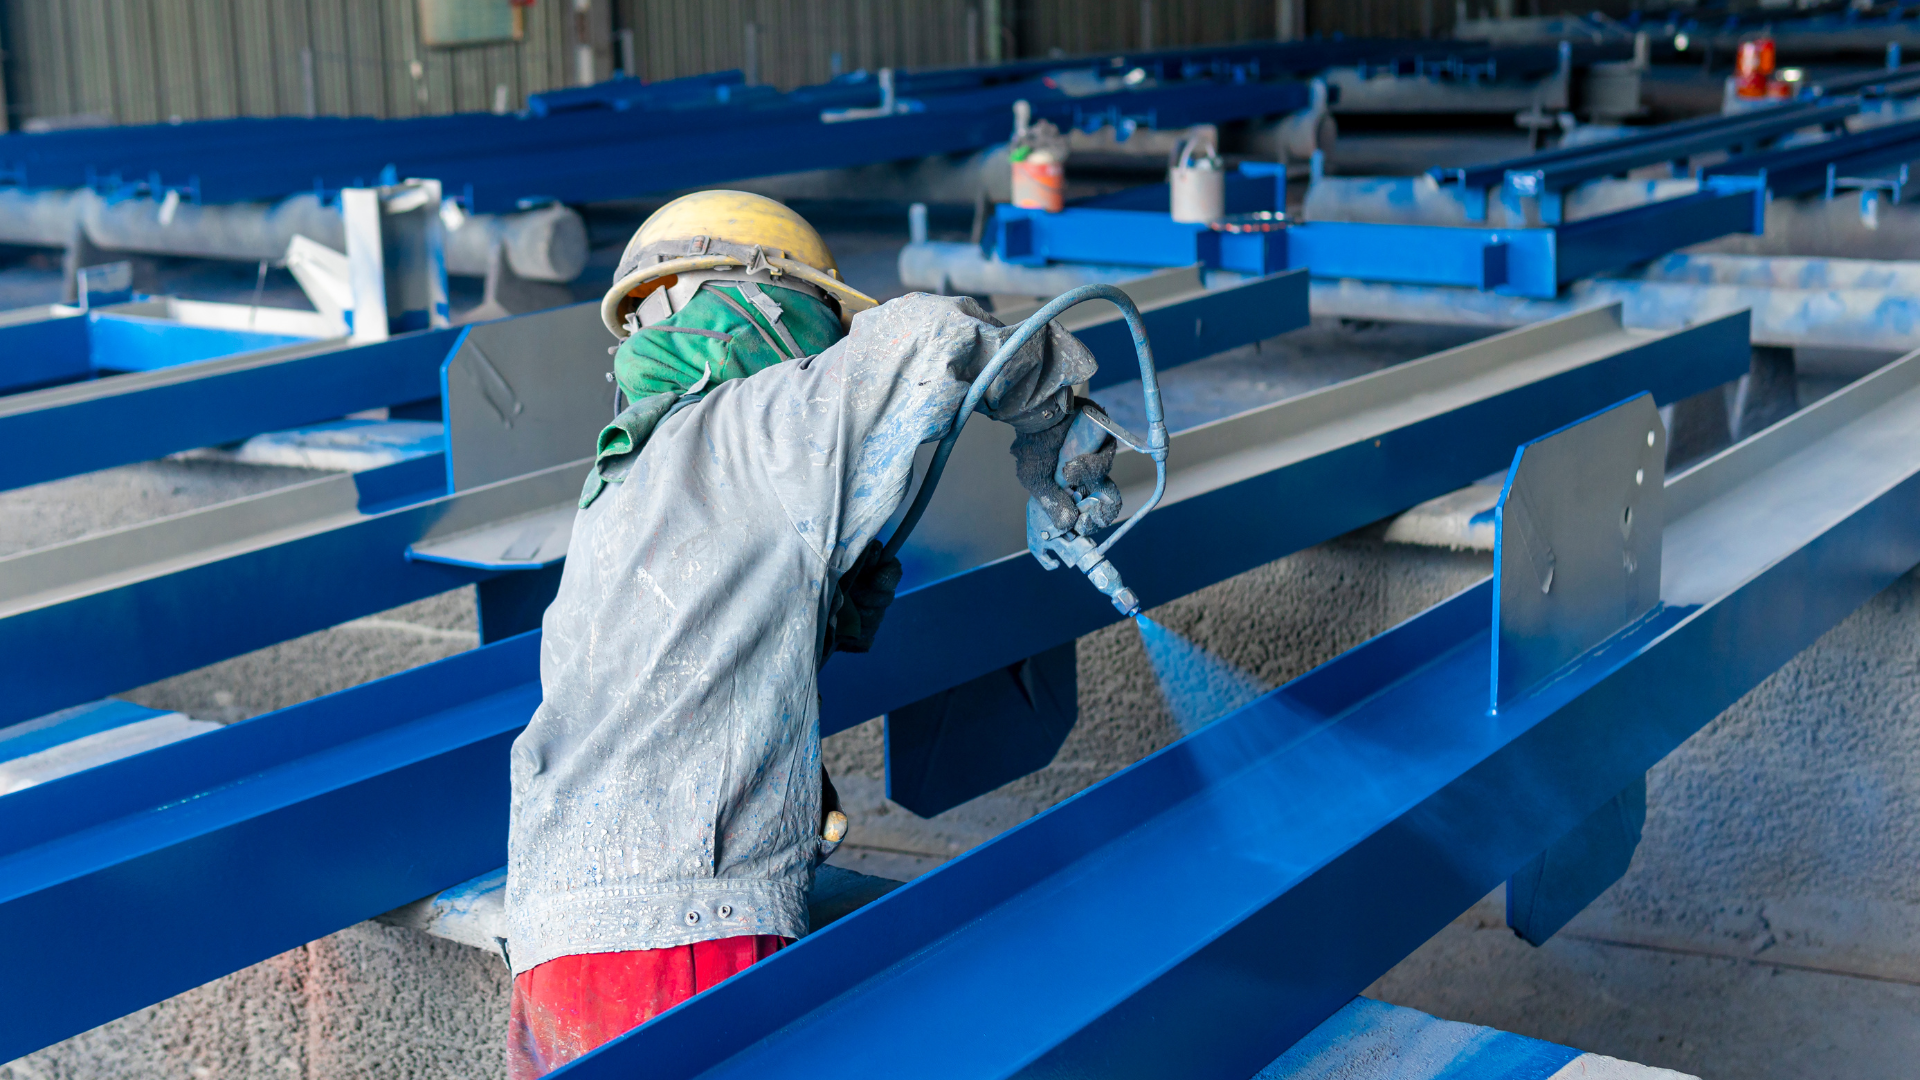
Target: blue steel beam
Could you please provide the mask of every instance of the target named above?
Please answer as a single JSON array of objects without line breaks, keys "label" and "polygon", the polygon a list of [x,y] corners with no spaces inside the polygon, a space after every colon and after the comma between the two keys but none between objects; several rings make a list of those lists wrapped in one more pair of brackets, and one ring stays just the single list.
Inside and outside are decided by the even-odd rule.
[{"label": "blue steel beam", "polygon": [[[877,80],[850,77],[785,93],[741,85],[735,72],[648,84],[628,80],[536,97],[527,117],[474,114],[389,121],[358,119],[244,119],[0,137],[0,176],[29,187],[94,186],[109,194],[173,189],[204,202],[273,198],[302,191],[378,182],[383,173],[439,177],[455,195],[474,188],[470,210],[510,208],[527,199],[624,197],[647,192],[663,156],[696,163],[727,146],[687,153],[674,138],[718,129],[807,158],[808,167],[876,161],[903,125],[862,121],[843,131],[819,122],[822,108],[877,104]],[[1285,80],[1341,63],[1442,77],[1465,72],[1476,78],[1529,78],[1557,69],[1560,49],[1390,40],[1251,44],[1022,62],[986,68],[897,73],[896,90],[928,125],[912,145],[914,153],[954,152],[1005,140],[1008,105],[1026,98],[1040,117],[1068,122],[1106,112],[1163,126],[1257,115],[1246,108],[1286,111],[1306,103],[1303,87]],[[1147,74],[1148,84],[1075,100],[1049,76],[1070,70],[1112,75],[1136,69]],[[651,165],[613,180],[594,174],[591,154],[602,147]],[[1573,46],[1574,63],[1626,56],[1626,45]],[[572,163],[550,178],[520,165],[551,153]],[[729,167],[725,179],[760,174],[770,156]],[[1190,99],[1195,93],[1219,93],[1217,108]],[[1244,96],[1264,83],[1266,95]]]},{"label": "blue steel beam", "polygon": [[[506,747],[539,702],[537,635],[530,634],[0,798],[0,1016],[0,1057],[15,1057],[332,931],[503,865],[508,794]],[[1536,368],[1518,382],[1477,368],[1463,384],[1433,368],[1400,368],[1300,399],[1294,410],[1357,395],[1368,407],[1344,419],[1325,450],[1196,496],[1179,497],[1142,523],[1119,556],[1141,597],[1156,604],[1454,488],[1497,467],[1517,442],[1642,386],[1664,397],[1684,396],[1745,370],[1745,316],[1736,316],[1580,365]],[[1023,551],[904,592],[874,653],[839,658],[823,670],[823,735],[1095,630],[1116,618],[1110,606],[1068,575],[1044,573]],[[1597,311],[1515,334],[1561,352],[1578,347],[1581,328],[1609,314]],[[1370,401],[1367,388],[1396,373],[1418,391],[1410,402]],[[1037,867],[1023,854],[1003,885],[1028,880]],[[1215,851],[1213,835],[1187,837],[1192,852]],[[1103,958],[1128,931],[1087,954]],[[1194,432],[1203,442],[1223,432],[1214,424]],[[1096,822],[1096,833],[1132,819]]]},{"label": "blue steel beam", "polygon": [[1920,78],[1920,64],[1907,64],[1900,67],[1828,76],[1808,81],[1800,93],[1803,98],[1809,98],[1871,92],[1891,84],[1906,84]]},{"label": "blue steel beam", "polygon": [[1102,1076],[1244,1079],[1301,1037],[1771,673],[1920,560],[1920,458],[1908,434],[1920,419],[1920,363],[1912,357],[1670,482],[1661,604],[1530,689],[1489,710],[1495,582],[1477,585],[985,844],[555,1073],[580,1080],[645,1073],[660,1078]]},{"label": "blue steel beam", "polygon": [[87,378],[92,372],[88,354],[89,333],[84,314],[60,314],[45,318],[0,325],[0,395]]},{"label": "blue steel beam", "polygon": [[[1389,429],[1362,431],[1333,446],[1188,499],[1170,482],[1170,503],[1143,521],[1115,551],[1115,563],[1147,606],[1158,605],[1399,512],[1496,471],[1524,440],[1618,398],[1622,388],[1645,389],[1666,403],[1737,378],[1748,368],[1747,317],[1743,311],[1478,400],[1453,400],[1443,412],[1407,417]],[[1022,550],[900,596],[889,613],[888,630],[869,653],[841,656],[822,670],[822,733],[827,735],[1095,632],[1120,618],[1101,597],[1062,574],[1048,573]],[[1184,434],[1176,436],[1169,460],[1178,469]],[[1021,605],[982,604],[981,600],[1020,596]],[[955,627],[966,627],[964,648],[955,646]]]},{"label": "blue steel beam", "polygon": [[1621,173],[1638,166],[1684,159],[1703,152],[1777,136],[1807,126],[1832,124],[1858,111],[1857,101],[1784,103],[1730,116],[1717,115],[1661,125],[1615,140],[1537,152],[1526,156],[1464,167],[1436,167],[1428,171],[1437,181],[1458,183],[1470,189],[1492,189],[1512,181],[1523,195],[1561,189],[1584,180]]},{"label": "blue steel beam", "polygon": [[260,433],[336,418],[353,412],[434,398],[439,394],[439,370],[459,331],[445,328],[401,335],[384,342],[343,348],[322,345],[290,356],[213,361],[198,367],[108,378],[75,386],[56,387],[0,398],[0,491],[197,448],[240,440]]},{"label": "blue steel beam", "polygon": [[[459,657],[480,662],[434,664],[225,728],[0,797],[0,938],[31,966],[9,969],[0,997],[14,1011],[0,1027],[0,1058],[10,1059],[500,865],[506,830],[507,747],[539,702],[537,632]],[[72,963],[99,964],[115,973],[76,994],[30,992],[32,984],[64,966],[45,967],[56,924],[78,911],[138,913],[131,923],[101,926],[99,935],[62,946]],[[161,959],[142,938],[149,932],[196,945]],[[428,839],[418,828],[433,819],[455,824],[450,835]],[[173,801],[175,792],[198,792],[190,804]]]},{"label": "blue steel beam", "polygon": [[[140,573],[138,566],[121,566],[108,585],[57,602],[14,610],[0,619],[0,656],[21,649],[4,662],[9,693],[0,698],[0,724],[21,720],[157,680],[467,584],[489,581],[500,572],[397,557],[477,497],[465,493],[448,495],[444,476],[421,462],[407,462],[252,499],[293,509],[261,512],[277,529],[262,543],[252,515],[223,516],[233,508],[195,511],[210,550],[202,557],[169,551],[160,572]],[[1251,282],[1146,310],[1145,318],[1166,368],[1306,326],[1308,319],[1306,277],[1294,273]],[[1102,365],[1091,385],[1105,387],[1134,372],[1132,336],[1115,320],[1080,332]],[[573,500],[578,478],[562,479],[543,501],[513,503],[512,514]],[[29,554],[0,562],[0,577],[29,573],[18,568]],[[15,595],[0,589],[0,611]],[[170,519],[148,526],[157,530],[173,527]],[[54,587],[42,580],[33,592]],[[358,498],[346,499],[349,482]],[[88,428],[67,435],[77,441]]]},{"label": "blue steel beam", "polygon": [[188,324],[172,319],[112,310],[79,311],[55,309],[44,318],[0,324],[0,394],[74,381],[98,375],[151,370],[289,345],[313,343],[312,337],[224,327]]},{"label": "blue steel beam", "polygon": [[1556,226],[1517,229],[1332,221],[1295,224],[1271,233],[1231,234],[1216,232],[1204,224],[1175,223],[1166,213],[1077,205],[1056,213],[1002,206],[996,209],[989,236],[1003,260],[1028,266],[1050,262],[1175,266],[1199,261],[1216,268],[1263,275],[1284,268],[1306,270],[1318,278],[1347,278],[1421,285],[1462,286],[1539,299],[1554,298],[1567,282],[1628,267],[1684,246],[1736,233],[1762,231],[1765,192],[1752,182],[1731,176],[1712,181],[1708,190]]},{"label": "blue steel beam", "polygon": [[[306,534],[265,544],[225,543],[208,556],[167,572],[0,618],[0,640],[31,650],[3,661],[8,692],[0,702],[0,726],[27,719],[196,668],[402,604],[495,577],[495,572],[404,559],[405,548],[427,534],[462,497],[443,495],[444,466],[438,454],[312,485],[351,484],[364,511],[332,515]],[[562,496],[577,486],[578,470],[568,472],[555,489]],[[389,474],[407,488],[396,497]]]},{"label": "blue steel beam", "polygon": [[1920,119],[1878,126],[1816,143],[1738,157],[1700,170],[1702,177],[1755,177],[1774,195],[1780,197],[1819,193],[1832,198],[1838,181],[1858,177],[1878,169],[1906,164],[1920,159]]},{"label": "blue steel beam", "polygon": [[[977,103],[935,98],[924,111],[829,124],[813,118],[764,129],[711,129],[683,134],[667,142],[636,141],[573,147],[533,162],[478,162],[470,169],[455,161],[433,171],[459,196],[478,210],[509,207],[532,195],[572,202],[604,201],[658,189],[661,154],[673,154],[675,187],[783,172],[878,162],[974,149],[1006,140],[1010,103],[1024,91],[983,91]],[[1293,111],[1307,104],[1307,90],[1299,84],[1276,83],[1222,84],[1031,100],[1033,117],[1080,128],[1108,120],[1139,119],[1154,127],[1169,128]]]},{"label": "blue steel beam", "polygon": [[[38,187],[92,185],[107,191],[177,189],[204,203],[269,198],[300,191],[376,182],[383,174],[438,177],[452,195],[473,191],[470,210],[508,209],[536,196],[576,201],[647,193],[663,158],[697,165],[718,155],[723,179],[762,174],[771,159],[781,170],[867,163],[918,154],[959,151],[1005,140],[1012,101],[1030,100],[1038,117],[1069,123],[1111,113],[1169,126],[1290,111],[1306,103],[1306,87],[1296,82],[1250,81],[1201,63],[1190,76],[1076,98],[1035,74],[1020,82],[980,81],[918,100],[909,125],[890,117],[838,125],[822,122],[822,105],[864,103],[872,88],[831,86],[782,96],[765,87],[708,107],[563,114],[541,118],[473,114],[386,122],[283,120],[168,126],[165,140],[142,128],[116,142],[77,138],[50,145],[0,137],[0,159],[10,159],[17,183]],[[593,167],[595,153],[631,154],[654,167],[637,171]],[[910,139],[898,150],[887,141],[904,130]],[[688,138],[709,140],[696,147],[681,145]],[[724,131],[731,142],[707,138]],[[285,152],[262,152],[277,143]],[[743,160],[742,147],[758,152]]]},{"label": "blue steel beam", "polygon": [[[1310,320],[1306,274],[1280,274],[1228,288],[1213,290],[1178,303],[1145,306],[1141,317],[1154,347],[1156,363],[1164,370],[1218,354],[1229,349],[1259,342],[1307,325]],[[1115,318],[1074,331],[1076,335],[1101,363],[1088,386],[1094,391],[1137,378],[1137,365],[1129,365],[1135,347],[1123,320]]]},{"label": "blue steel beam", "polygon": [[[1285,43],[1257,42],[1201,48],[1106,53],[1072,59],[1049,58],[970,68],[895,71],[896,89],[903,96],[948,92],[1040,76],[1077,67],[1129,70],[1140,66],[1156,77],[1190,77],[1189,67],[1202,63],[1210,69],[1241,67],[1258,78],[1316,73],[1332,66],[1367,65],[1370,69],[1443,77],[1459,72],[1473,78],[1531,79],[1557,71],[1560,61],[1557,45],[1510,47],[1471,42],[1418,39],[1358,39]],[[706,78],[711,84],[745,85],[741,72],[731,71],[661,83],[617,79],[587,87],[546,91],[529,96],[529,112],[539,115],[586,109],[616,110],[646,106],[662,97],[677,102],[700,92],[692,85],[667,91],[662,88]],[[871,97],[877,84],[872,73],[861,71],[842,76],[829,83],[792,92],[797,96],[862,86]],[[1574,65],[1629,56],[1630,45],[1610,43],[1597,48],[1583,44],[1571,50]]]}]

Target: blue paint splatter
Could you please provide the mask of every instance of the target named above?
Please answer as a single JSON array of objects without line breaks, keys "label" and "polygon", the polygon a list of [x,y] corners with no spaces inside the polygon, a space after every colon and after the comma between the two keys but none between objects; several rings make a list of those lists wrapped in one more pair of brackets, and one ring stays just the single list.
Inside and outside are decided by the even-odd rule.
[{"label": "blue paint splatter", "polygon": [[1191,733],[1263,695],[1268,688],[1249,675],[1142,614],[1134,618],[1163,697],[1182,731]]}]

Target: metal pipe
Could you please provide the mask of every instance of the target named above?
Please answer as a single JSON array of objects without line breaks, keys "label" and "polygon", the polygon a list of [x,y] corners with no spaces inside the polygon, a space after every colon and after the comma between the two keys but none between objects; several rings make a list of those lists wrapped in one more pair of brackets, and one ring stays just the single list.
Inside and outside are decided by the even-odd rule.
[{"label": "metal pipe", "polygon": [[1028,267],[1001,261],[984,254],[978,245],[953,242],[933,241],[904,245],[898,259],[898,270],[902,283],[908,287],[942,294],[1054,296],[1086,284],[1120,282],[1145,276],[1152,268],[1135,266],[1068,264]]},{"label": "metal pipe", "polygon": [[[307,193],[276,202],[201,205],[140,198],[109,202],[86,190],[26,190],[0,187],[0,243],[45,247],[67,247],[78,228],[102,250],[253,261],[282,259],[293,236],[303,235],[337,250],[345,249],[345,232],[339,209]],[[524,280],[571,282],[584,269],[588,253],[587,233],[580,215],[562,204],[512,214],[468,215],[446,234],[447,273],[463,276],[485,277],[491,246],[504,243],[512,270]]]}]

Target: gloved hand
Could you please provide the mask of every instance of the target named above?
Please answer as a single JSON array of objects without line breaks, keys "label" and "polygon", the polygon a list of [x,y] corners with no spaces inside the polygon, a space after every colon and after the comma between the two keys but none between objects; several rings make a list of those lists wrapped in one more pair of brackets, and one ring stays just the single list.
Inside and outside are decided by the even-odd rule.
[{"label": "gloved hand", "polygon": [[1095,526],[1103,528],[1112,524],[1121,509],[1117,491],[1106,479],[1118,445],[1109,435],[1101,440],[1095,448],[1062,461],[1060,456],[1077,411],[1070,407],[1062,409],[1062,419],[1047,429],[1016,435],[1010,450],[1016,461],[1016,477],[1047,514],[1055,529],[1064,530],[1073,527],[1081,512],[1073,495],[1058,483],[1095,497],[1098,503],[1088,510]]},{"label": "gloved hand", "polygon": [[902,575],[902,568],[898,559],[885,554],[881,542],[874,538],[840,580],[837,587],[840,594],[830,638],[832,651],[863,653],[870,650],[887,607],[892,603]]}]

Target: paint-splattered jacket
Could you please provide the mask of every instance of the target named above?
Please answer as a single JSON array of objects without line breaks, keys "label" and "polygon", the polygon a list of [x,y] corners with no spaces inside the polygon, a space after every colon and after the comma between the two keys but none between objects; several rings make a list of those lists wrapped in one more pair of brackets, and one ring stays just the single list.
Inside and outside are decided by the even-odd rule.
[{"label": "paint-splattered jacket", "polygon": [[[520,972],[560,955],[658,948],[741,934],[804,935],[812,871],[821,859],[817,665],[834,585],[903,500],[916,445],[945,434],[970,383],[1006,336],[971,300],[915,294],[856,316],[849,337],[814,358],[788,362],[712,388],[703,401],[660,420],[619,481],[578,513],[559,594],[545,615],[542,654],[543,703],[513,748],[508,907],[511,960]],[[1055,328],[1014,358],[982,403],[983,410],[1025,432],[1049,427],[1062,417],[1070,386],[1091,376],[1095,362],[1079,343]]]}]

